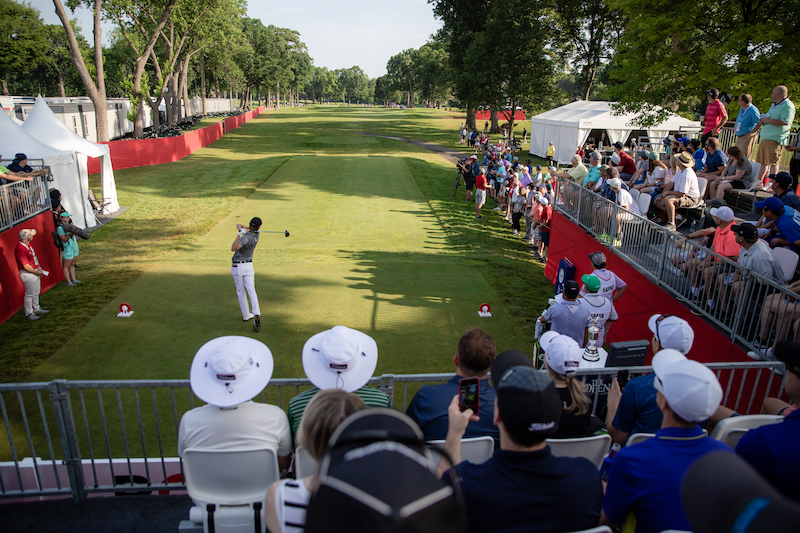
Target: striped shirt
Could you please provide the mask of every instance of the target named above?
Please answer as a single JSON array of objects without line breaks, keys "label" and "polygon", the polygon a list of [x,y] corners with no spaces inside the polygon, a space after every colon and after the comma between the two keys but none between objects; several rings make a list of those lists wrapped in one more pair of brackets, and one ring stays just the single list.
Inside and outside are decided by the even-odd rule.
[{"label": "striped shirt", "polygon": [[[292,433],[296,436],[302,416],[308,404],[314,396],[320,389],[313,387],[312,388],[297,395],[289,401],[288,414],[289,421]],[[391,407],[391,402],[389,396],[385,393],[377,389],[365,386],[353,392],[363,400],[367,407]]]},{"label": "striped shirt", "polygon": [[300,533],[304,531],[307,508],[311,495],[306,486],[303,480],[284,479],[279,482],[279,486],[275,493],[275,507],[278,521],[281,525],[281,531],[273,533]]}]

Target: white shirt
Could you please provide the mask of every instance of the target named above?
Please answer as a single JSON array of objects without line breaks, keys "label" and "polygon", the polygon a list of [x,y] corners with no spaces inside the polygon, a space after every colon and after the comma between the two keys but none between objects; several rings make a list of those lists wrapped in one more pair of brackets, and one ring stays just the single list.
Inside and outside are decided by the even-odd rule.
[{"label": "white shirt", "polygon": [[633,199],[632,195],[628,191],[622,188],[616,194],[617,203],[622,207],[631,211],[635,214],[641,216],[642,214],[639,208],[637,203]]},{"label": "white shirt", "polygon": [[605,333],[605,324],[609,319],[613,321],[618,320],[618,315],[610,299],[607,298],[602,295],[593,293],[587,293],[584,297],[577,300],[581,305],[589,308],[591,319],[597,319],[596,325],[600,330],[595,346],[599,348],[603,346]]},{"label": "white shirt", "polygon": [[700,199],[700,194],[698,180],[696,173],[692,168],[683,168],[675,174],[673,181],[674,185],[673,191],[680,192],[691,198]]},{"label": "white shirt", "polygon": [[292,449],[291,431],[286,413],[277,406],[247,401],[233,408],[222,408],[208,404],[186,412],[181,419],[178,440],[178,452],[181,457],[186,448],[216,449],[241,448],[273,448],[279,457],[287,457],[291,455]]},{"label": "white shirt", "polygon": [[[614,291],[626,287],[626,283],[611,271],[606,269],[596,269],[590,274],[597,276],[601,282],[601,287],[597,294],[602,295],[611,301]],[[582,284],[580,292],[581,297],[587,295],[587,290],[585,284]]]}]

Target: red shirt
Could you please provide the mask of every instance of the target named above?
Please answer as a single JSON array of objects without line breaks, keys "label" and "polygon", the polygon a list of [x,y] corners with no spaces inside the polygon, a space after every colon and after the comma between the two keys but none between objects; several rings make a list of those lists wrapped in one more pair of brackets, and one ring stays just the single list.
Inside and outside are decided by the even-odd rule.
[{"label": "red shirt", "polygon": [[480,174],[476,179],[475,184],[476,182],[476,189],[481,190],[485,190],[486,188],[487,182],[486,177],[484,174]]},{"label": "red shirt", "polygon": [[620,165],[618,165],[622,167],[622,173],[628,174],[632,176],[636,171],[636,165],[634,159],[624,151],[620,151],[619,155],[620,159]]},{"label": "red shirt", "polygon": [[544,206],[539,219],[543,230],[549,230],[549,225],[552,215],[552,206],[548,204]]},{"label": "red shirt", "polygon": [[15,249],[15,257],[19,271],[25,270],[23,265],[31,265],[34,269],[38,268],[38,262],[34,251],[31,245],[26,246],[21,242],[18,243]]},{"label": "red shirt", "polygon": [[710,132],[723,124],[727,121],[728,117],[727,109],[721,101],[718,99],[708,105],[706,111],[703,134],[705,134]]}]

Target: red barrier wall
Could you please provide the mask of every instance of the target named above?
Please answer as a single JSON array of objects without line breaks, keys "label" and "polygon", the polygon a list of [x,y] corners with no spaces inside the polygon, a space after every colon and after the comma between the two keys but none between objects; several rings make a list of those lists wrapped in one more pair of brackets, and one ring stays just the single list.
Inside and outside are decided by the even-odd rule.
[{"label": "red barrier wall", "polygon": [[[0,233],[0,323],[4,322],[23,306],[24,288],[19,276],[14,252],[19,240],[19,231],[24,228],[31,228],[37,231],[32,244],[42,268],[50,272],[50,276],[42,277],[41,293],[45,292],[63,280],[59,250],[55,246],[52,241],[51,233],[55,228],[50,210],[12,228]],[[43,306],[48,307],[45,300]]]},{"label": "red barrier wall", "polygon": [[561,214],[554,211],[548,259],[545,275],[554,282],[559,260],[568,258],[576,266],[576,279],[579,283],[582,275],[590,273],[593,269],[588,254],[600,250],[606,254],[608,267],[626,282],[628,289],[615,306],[620,319],[611,327],[608,342],[648,339],[652,336],[647,326],[648,318],[655,313],[677,315],[689,322],[696,335],[690,357],[701,362],[733,362],[750,361],[744,351],[666,292],[656,286],[632,266],[599,243],[594,238]]},{"label": "red barrier wall", "polygon": [[[491,111],[476,111],[476,120],[490,120],[491,116]],[[526,119],[526,113],[523,109],[523,111],[517,111],[517,112],[514,118],[514,122],[525,121]],[[504,122],[508,122],[508,115],[502,112],[498,112],[498,117],[501,123]]]},{"label": "red barrier wall", "polygon": [[[221,138],[224,133],[242,125],[262,112],[263,108],[259,108],[241,115],[226,118],[225,120],[207,127],[189,132],[181,136],[160,138],[111,141],[103,144],[109,145],[111,153],[113,170],[160,164],[177,161],[214,142]],[[100,163],[98,158],[88,158],[88,174],[100,173]]]}]

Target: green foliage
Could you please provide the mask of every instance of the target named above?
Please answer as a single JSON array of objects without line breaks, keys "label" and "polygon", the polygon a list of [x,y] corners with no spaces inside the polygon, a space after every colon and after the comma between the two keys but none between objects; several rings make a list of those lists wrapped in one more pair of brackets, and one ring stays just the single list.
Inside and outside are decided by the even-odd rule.
[{"label": "green foliage", "polygon": [[5,87],[7,76],[17,71],[28,71],[32,66],[40,63],[48,48],[47,31],[38,11],[29,5],[20,4],[11,0],[0,0],[0,79]]}]

